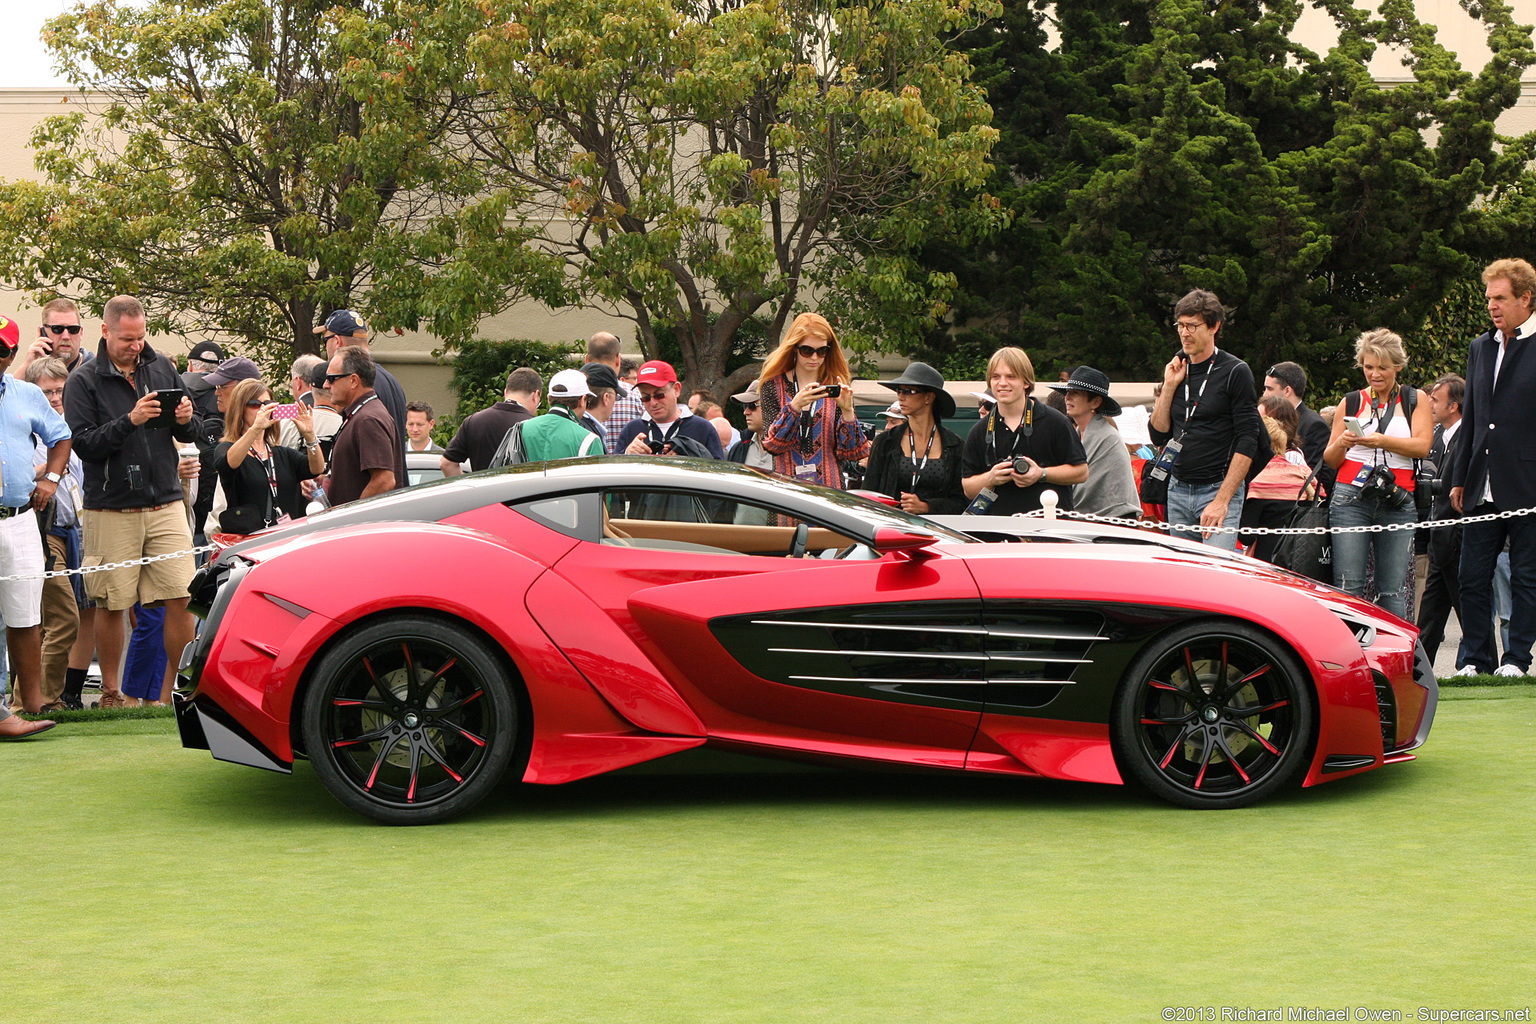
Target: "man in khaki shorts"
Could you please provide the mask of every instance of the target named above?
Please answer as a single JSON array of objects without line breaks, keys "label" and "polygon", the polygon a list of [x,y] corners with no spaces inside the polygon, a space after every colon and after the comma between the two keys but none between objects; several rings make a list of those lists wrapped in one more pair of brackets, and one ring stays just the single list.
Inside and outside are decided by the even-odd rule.
[{"label": "man in khaki shorts", "polygon": [[[84,567],[191,550],[192,540],[182,501],[183,492],[178,473],[177,443],[191,444],[200,429],[173,362],[148,346],[146,319],[142,304],[132,296],[116,296],[105,305],[98,357],[70,376],[64,392],[65,413],[85,470],[84,512]],[[102,707],[124,706],[125,700],[119,686],[124,638],[124,613],[136,603],[166,606],[164,644],[172,666],[195,634],[186,605],[195,563],[190,553],[184,557],[86,575],[87,593],[98,603],[97,646],[102,675]],[[175,391],[181,396],[172,408],[162,409],[160,393]]]}]

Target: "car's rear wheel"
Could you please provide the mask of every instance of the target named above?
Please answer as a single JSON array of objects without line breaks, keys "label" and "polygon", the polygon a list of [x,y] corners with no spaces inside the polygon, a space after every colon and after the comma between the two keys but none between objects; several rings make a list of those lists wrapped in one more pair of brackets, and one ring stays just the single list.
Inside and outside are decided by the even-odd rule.
[{"label": "car's rear wheel", "polygon": [[1287,785],[1304,765],[1313,744],[1316,718],[1308,678],[1292,652],[1274,638],[1251,626],[1233,622],[1204,622],[1181,627],[1154,642],[1131,665],[1115,699],[1110,735],[1122,772],[1154,794],[1175,803],[1194,808],[1229,808],[1250,805]]},{"label": "car's rear wheel", "polygon": [[322,783],[345,806],[387,824],[431,824],[465,812],[493,789],[506,773],[516,747],[518,706],[504,666],[484,641],[460,625],[424,616],[397,616],[371,623],[343,638],[319,661],[302,705],[302,733],[307,752]]}]

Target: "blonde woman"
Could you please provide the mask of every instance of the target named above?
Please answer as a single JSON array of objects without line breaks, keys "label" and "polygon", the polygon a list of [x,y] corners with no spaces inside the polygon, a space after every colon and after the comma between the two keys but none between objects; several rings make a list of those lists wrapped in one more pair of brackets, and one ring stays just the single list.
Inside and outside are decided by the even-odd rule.
[{"label": "blonde woman", "polygon": [[866,457],[871,449],[855,414],[848,364],[830,324],[818,314],[804,313],[795,319],[777,349],[765,360],[759,381],[763,425],[762,448],[774,457],[774,471],[798,480],[840,488],[843,482],[838,460],[857,461]]},{"label": "blonde woman", "polygon": [[[1333,527],[1364,526],[1415,522],[1414,459],[1428,457],[1433,426],[1428,395],[1399,384],[1398,378],[1407,361],[1402,339],[1390,330],[1377,329],[1363,333],[1356,342],[1356,358],[1367,386],[1347,397],[1335,412],[1330,441],[1323,454],[1327,465],[1339,470],[1330,502],[1330,522]],[[1332,542],[1334,584],[1342,590],[1364,597],[1369,583],[1366,571],[1368,551],[1375,550],[1374,580],[1380,606],[1401,617],[1408,615],[1404,587],[1412,556],[1413,530],[1373,533],[1335,533]]]},{"label": "blonde woman", "polygon": [[298,484],[322,474],[326,463],[314,431],[312,415],[307,406],[299,402],[292,418],[307,447],[302,451],[279,445],[279,424],[271,418],[275,407],[266,384],[257,378],[238,382],[226,400],[226,424],[222,442],[215,448],[214,459],[228,503],[219,520],[223,533],[250,534],[284,520],[303,516],[305,503]]}]

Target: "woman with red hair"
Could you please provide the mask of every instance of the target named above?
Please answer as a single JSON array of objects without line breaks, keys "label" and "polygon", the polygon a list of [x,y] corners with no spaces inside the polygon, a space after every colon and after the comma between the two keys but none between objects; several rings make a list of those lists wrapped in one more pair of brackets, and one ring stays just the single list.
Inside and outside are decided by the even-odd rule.
[{"label": "woman with red hair", "polygon": [[764,362],[760,380],[762,420],[765,426],[761,447],[774,456],[775,471],[798,480],[834,487],[843,486],[839,460],[856,461],[868,455],[870,445],[855,415],[849,368],[830,323],[817,313],[803,313],[794,320],[778,348]]}]

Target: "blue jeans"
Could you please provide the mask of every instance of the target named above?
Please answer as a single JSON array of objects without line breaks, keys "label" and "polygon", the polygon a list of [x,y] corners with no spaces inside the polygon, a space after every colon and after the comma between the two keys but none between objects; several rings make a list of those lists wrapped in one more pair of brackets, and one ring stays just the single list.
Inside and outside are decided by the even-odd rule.
[{"label": "blue jeans", "polygon": [[[1403,591],[1413,551],[1413,530],[1377,533],[1334,534],[1331,538],[1335,587],[1364,599],[1369,581],[1366,568],[1369,553],[1374,551],[1377,604],[1400,617],[1406,617],[1406,601]],[[1359,486],[1338,482],[1330,502],[1330,526],[1335,527],[1381,525],[1416,522],[1414,502],[1410,500],[1401,508],[1392,508],[1373,498],[1361,499]]]},{"label": "blue jeans", "polygon": [[1496,615],[1499,619],[1501,647],[1505,651],[1509,650],[1510,640],[1509,624],[1512,613],[1512,600],[1510,554],[1507,550],[1500,553],[1496,561],[1493,584]]},{"label": "blue jeans", "polygon": [[[1170,477],[1168,484],[1167,516],[1170,523],[1194,526],[1200,525],[1201,513],[1216,497],[1220,490],[1220,482],[1198,485],[1184,484],[1175,477]],[[1190,540],[1202,540],[1206,544],[1228,550],[1237,550],[1238,540],[1236,533],[1219,533],[1203,539],[1199,533],[1173,531],[1171,535]],[[1241,489],[1231,499],[1222,526],[1235,529],[1240,524],[1243,502]]]}]

